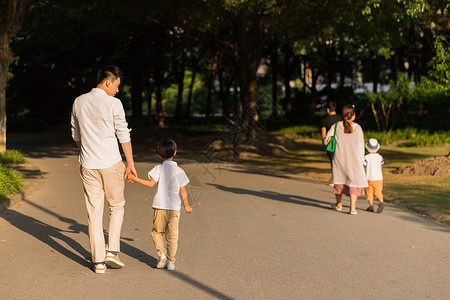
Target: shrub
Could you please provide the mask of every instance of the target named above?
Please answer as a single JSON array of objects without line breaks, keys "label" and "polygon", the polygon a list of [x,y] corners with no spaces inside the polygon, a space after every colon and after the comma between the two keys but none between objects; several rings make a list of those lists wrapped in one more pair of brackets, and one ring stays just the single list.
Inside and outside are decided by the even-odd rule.
[{"label": "shrub", "polygon": [[277,134],[284,135],[296,138],[304,137],[321,139],[321,135],[320,130],[317,126],[307,125],[299,125],[295,126],[292,126],[283,128],[276,132],[274,133]]},{"label": "shrub", "polygon": [[420,130],[413,128],[406,128],[404,129],[398,129],[393,131],[383,132],[371,131],[367,131],[364,133],[366,141],[370,138],[374,138],[378,140],[380,144],[391,144],[395,142],[399,142],[399,146],[411,147],[418,146],[438,146],[443,145],[450,144],[450,131],[439,131],[430,133],[428,130]]},{"label": "shrub", "polygon": [[6,164],[4,165],[13,164],[21,164],[26,162],[26,161],[23,154],[20,152],[16,150],[7,150],[1,153],[0,154],[0,164]]},{"label": "shrub", "polygon": [[22,175],[18,173],[14,170],[9,168],[4,167],[0,165],[0,199],[3,199],[7,197],[7,195],[11,194],[15,194],[19,193],[23,185],[22,181],[23,179]]}]

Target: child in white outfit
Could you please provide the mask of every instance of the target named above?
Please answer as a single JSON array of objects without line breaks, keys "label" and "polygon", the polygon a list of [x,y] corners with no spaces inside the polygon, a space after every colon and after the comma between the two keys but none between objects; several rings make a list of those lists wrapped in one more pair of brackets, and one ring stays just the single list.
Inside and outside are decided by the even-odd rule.
[{"label": "child in white outfit", "polygon": [[[173,161],[173,157],[176,153],[177,149],[176,143],[171,138],[165,138],[158,141],[156,151],[158,155],[163,161],[163,163],[154,167],[148,174],[149,180],[143,180],[129,173],[128,179],[149,187],[153,187],[158,182],[158,188],[153,201],[153,209],[154,207],[152,236],[159,258],[157,268],[163,268],[167,267],[168,270],[175,270],[174,262],[178,246],[179,228],[179,222],[181,206],[180,195],[187,213],[191,213],[192,209],[188,201],[187,192],[185,186],[190,182],[184,171]],[[167,250],[165,246],[164,236],[167,243]]]},{"label": "child in white outfit", "polygon": [[383,183],[382,166],[384,165],[384,161],[383,157],[376,152],[379,150],[380,146],[377,140],[372,138],[366,144],[366,149],[370,152],[364,158],[364,167],[366,167],[366,173],[368,182],[368,186],[366,190],[367,199],[369,203],[368,211],[374,212],[373,201],[374,196],[378,199],[380,203],[376,213],[381,213],[384,208],[384,204],[382,191],[383,187]]}]

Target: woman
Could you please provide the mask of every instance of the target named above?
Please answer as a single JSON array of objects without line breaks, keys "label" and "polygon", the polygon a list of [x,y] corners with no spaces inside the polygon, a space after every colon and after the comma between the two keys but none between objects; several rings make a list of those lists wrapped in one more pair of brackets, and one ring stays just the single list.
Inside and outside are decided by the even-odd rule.
[{"label": "woman", "polygon": [[356,201],[358,196],[364,195],[364,190],[368,185],[363,165],[364,155],[364,137],[362,129],[358,124],[354,122],[355,118],[355,110],[353,105],[345,105],[342,111],[342,116],[343,120],[334,124],[327,133],[325,140],[327,145],[334,133],[334,129],[337,124],[336,135],[336,148],[332,164],[332,170],[334,181],[334,192],[336,199],[336,204],[332,204],[332,208],[338,211],[342,211],[342,193],[350,197],[350,214],[354,215],[357,214],[356,207]]}]

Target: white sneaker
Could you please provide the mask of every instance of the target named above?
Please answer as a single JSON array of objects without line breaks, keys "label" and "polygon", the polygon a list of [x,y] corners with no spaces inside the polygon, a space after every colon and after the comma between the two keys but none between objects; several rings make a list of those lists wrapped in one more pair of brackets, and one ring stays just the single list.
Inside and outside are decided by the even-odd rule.
[{"label": "white sneaker", "polygon": [[116,269],[121,268],[125,266],[125,264],[121,262],[118,255],[113,256],[109,255],[107,255],[105,261],[106,259],[106,262],[111,268]]},{"label": "white sneaker", "polygon": [[167,263],[167,259],[164,253],[163,253],[159,259],[157,266],[158,270],[159,269],[165,268]]},{"label": "white sneaker", "polygon": [[97,263],[99,264],[95,264],[94,269],[95,273],[98,274],[104,274],[106,270],[106,265],[102,263]]},{"label": "white sneaker", "polygon": [[167,264],[167,269],[171,271],[172,271],[176,268],[175,267],[174,263],[170,262]]}]

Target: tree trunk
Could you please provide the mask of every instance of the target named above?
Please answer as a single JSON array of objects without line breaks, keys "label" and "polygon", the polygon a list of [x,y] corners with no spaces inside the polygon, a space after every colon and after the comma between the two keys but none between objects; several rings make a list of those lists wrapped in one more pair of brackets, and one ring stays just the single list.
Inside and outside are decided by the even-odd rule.
[{"label": "tree trunk", "polygon": [[378,131],[380,131],[381,127],[378,113],[374,103],[372,103],[371,106],[372,111],[376,122]]},{"label": "tree trunk", "polygon": [[0,67],[0,152],[4,152],[6,149],[6,90],[7,82],[8,68],[8,64],[6,63],[2,63]]},{"label": "tree trunk", "polygon": [[10,38],[19,31],[22,25],[24,13],[28,6],[28,0],[7,0],[0,2],[0,10],[3,15],[0,19],[0,95],[0,152],[4,152],[6,149],[6,92],[9,64],[13,61],[13,54],[10,45]]},{"label": "tree trunk", "polygon": [[310,109],[310,116],[311,118],[314,117],[315,113],[317,100],[318,96],[318,91],[317,93],[316,85],[319,74],[315,74],[313,73],[313,69],[311,69],[312,73],[312,83],[311,90]]},{"label": "tree trunk", "polygon": [[214,81],[215,71],[217,67],[216,57],[214,57],[211,62],[209,78],[208,83],[208,90],[206,108],[205,114],[206,122],[208,125],[210,122],[211,113],[212,107],[212,99],[213,85]]},{"label": "tree trunk", "polygon": [[242,123],[247,136],[248,133],[252,139],[256,137],[256,125],[258,121],[258,116],[256,107],[258,94],[256,73],[259,65],[264,40],[263,36],[262,15],[258,14],[251,16],[243,14],[238,17],[237,24],[237,41],[238,63],[240,70],[239,84],[241,95],[241,101],[243,109],[242,114]]},{"label": "tree trunk", "polygon": [[186,110],[186,121],[189,121],[190,117],[191,109],[192,97],[196,74],[196,70],[197,69],[193,68],[191,78],[191,83],[190,81],[188,96]]},{"label": "tree trunk", "polygon": [[133,123],[136,125],[142,125],[142,109],[143,99],[142,95],[143,89],[143,77],[142,79],[143,74],[142,70],[138,69],[133,73],[132,78],[132,115]]},{"label": "tree trunk", "polygon": [[291,91],[290,82],[291,76],[290,59],[292,55],[291,51],[289,46],[286,45],[284,48],[284,62],[285,66],[284,67],[285,69],[283,73],[284,73],[284,78],[285,92],[285,106],[284,108],[287,115],[291,114],[292,110]]},{"label": "tree trunk", "polygon": [[161,70],[157,69],[156,69],[154,74],[155,78],[154,77],[155,83],[155,89],[156,107],[157,119],[158,127],[162,128],[164,125],[163,105],[162,104],[162,75]]},{"label": "tree trunk", "polygon": [[271,54],[272,78],[272,119],[277,119],[278,113],[278,97],[277,99],[278,93],[278,46],[276,42],[276,40]]},{"label": "tree trunk", "polygon": [[396,51],[395,53],[391,59],[391,80],[394,80],[392,81],[397,82],[397,75],[399,68],[399,55]]},{"label": "tree trunk", "polygon": [[[229,103],[230,89],[232,82],[231,78],[233,77],[228,74],[226,74],[226,70],[220,66],[218,64],[218,74],[220,89],[220,95],[222,102],[222,111],[224,116],[228,117],[230,113],[230,107]],[[230,80],[225,80],[228,78]]]},{"label": "tree trunk", "polygon": [[182,60],[179,72],[178,71],[177,78],[178,88],[176,104],[176,111],[175,115],[177,120],[181,119],[182,113],[182,108],[183,96],[184,86],[185,66],[186,55],[185,51],[183,51],[182,56]]},{"label": "tree trunk", "polygon": [[379,75],[379,71],[378,56],[376,56],[376,57],[372,59],[372,73],[373,87],[372,91],[375,93],[377,93],[378,89]]}]

